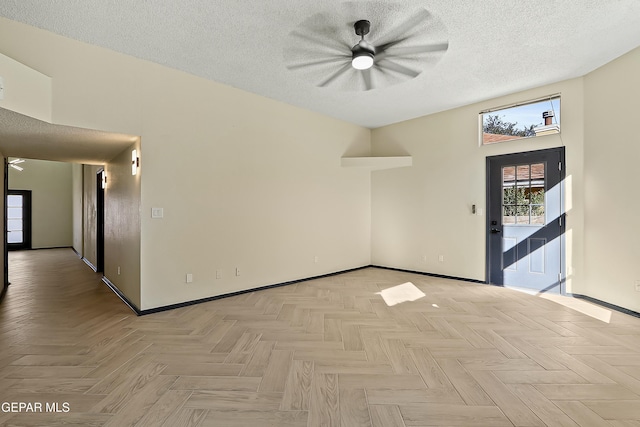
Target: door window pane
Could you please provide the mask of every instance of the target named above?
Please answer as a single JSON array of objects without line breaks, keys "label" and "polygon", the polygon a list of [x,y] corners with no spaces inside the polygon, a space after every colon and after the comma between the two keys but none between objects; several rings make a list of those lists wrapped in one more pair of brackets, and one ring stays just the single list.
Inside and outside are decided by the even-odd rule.
[{"label": "door window pane", "polygon": [[7,229],[11,231],[12,230],[22,230],[22,220],[20,219],[9,219],[7,222]]},{"label": "door window pane", "polygon": [[503,207],[503,224],[515,224],[516,222],[515,211],[516,213],[516,206],[507,205]]},{"label": "door window pane", "polygon": [[526,165],[522,166],[518,166],[517,169],[517,180],[519,181],[523,181],[526,183],[530,178],[530,170],[529,165]]},{"label": "door window pane", "polygon": [[23,234],[22,230],[9,230],[7,236],[7,243],[23,243]]},{"label": "door window pane", "polygon": [[515,167],[513,166],[508,166],[503,168],[503,182],[508,183],[506,182],[511,182],[515,180]]},{"label": "door window pane", "polygon": [[538,163],[536,164],[530,164],[504,167],[502,171],[503,224],[520,225],[545,225],[545,204],[544,200],[545,194],[545,167],[544,163]]},{"label": "door window pane", "polygon": [[22,207],[22,203],[23,196],[21,195],[8,195],[7,198],[7,206],[10,207]]},{"label": "door window pane", "polygon": [[515,205],[516,203],[516,198],[515,189],[512,187],[505,187],[507,188],[503,188],[503,205]]},{"label": "door window pane", "polygon": [[22,213],[23,209],[21,207],[17,208],[16,207],[12,207],[7,209],[8,219],[22,219]]}]

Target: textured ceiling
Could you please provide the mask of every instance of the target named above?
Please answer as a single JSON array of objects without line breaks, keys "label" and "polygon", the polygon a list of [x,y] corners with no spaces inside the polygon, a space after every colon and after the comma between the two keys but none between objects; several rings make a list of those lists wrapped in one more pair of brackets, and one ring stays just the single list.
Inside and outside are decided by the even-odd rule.
[{"label": "textured ceiling", "polygon": [[0,107],[0,146],[5,156],[88,164],[105,164],[133,144],[138,138],[128,135],[116,134],[59,125],[53,125]]},{"label": "textured ceiling", "polygon": [[[148,60],[255,93],[371,128],[393,123],[498,96],[583,75],[640,45],[640,0],[545,0],[529,1],[485,0],[481,1],[459,0],[340,1],[294,0],[265,1],[261,0],[145,0],[61,0],[44,2],[40,0],[0,1],[0,15],[72,38]],[[347,68],[324,87],[318,87],[348,62],[349,47],[359,41],[351,26],[358,19],[368,19],[373,27],[367,39],[375,43],[403,39],[396,47],[405,53],[418,45],[437,44],[448,46],[445,52],[419,53],[399,61],[399,65],[418,74],[414,77],[398,71],[374,69],[372,77],[375,89],[367,90],[359,72]],[[319,61],[323,64],[301,69],[296,65]],[[337,55],[337,62],[322,62]]]}]

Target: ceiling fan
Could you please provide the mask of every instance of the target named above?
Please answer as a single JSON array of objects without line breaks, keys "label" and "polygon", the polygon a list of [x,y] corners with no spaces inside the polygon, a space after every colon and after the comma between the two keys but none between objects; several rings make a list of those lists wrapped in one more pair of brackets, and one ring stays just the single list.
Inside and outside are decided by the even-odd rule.
[{"label": "ceiling fan", "polygon": [[21,159],[17,158],[19,159],[15,159],[8,162],[8,166],[9,166],[19,171],[23,171],[25,169],[22,167],[17,165],[25,162],[25,160]]},{"label": "ceiling fan", "polygon": [[[425,9],[421,8],[416,13],[385,31],[383,22],[378,25],[383,30],[377,30],[368,19],[358,19],[352,26],[354,33],[361,39],[353,46],[353,32],[349,39],[339,32],[343,29],[327,23],[327,30],[319,29],[319,22],[325,16],[315,17],[313,22],[305,21],[300,28],[291,33],[292,38],[297,39],[285,54],[288,69],[305,73],[320,87],[334,86],[348,90],[371,90],[415,78],[419,75],[430,65],[435,63],[448,50],[449,44],[438,34],[425,34],[431,30],[436,33],[444,26]],[[384,15],[377,14],[384,21]]]}]

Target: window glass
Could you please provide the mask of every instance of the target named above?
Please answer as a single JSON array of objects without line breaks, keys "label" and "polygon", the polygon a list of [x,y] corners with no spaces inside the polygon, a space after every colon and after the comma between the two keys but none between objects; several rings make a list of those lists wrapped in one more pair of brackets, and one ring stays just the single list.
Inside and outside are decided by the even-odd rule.
[{"label": "window glass", "polygon": [[22,230],[18,230],[14,231],[9,230],[8,234],[7,235],[7,243],[23,243],[23,234]]},{"label": "window glass", "polygon": [[22,207],[22,200],[23,196],[21,195],[8,195],[7,198],[7,206],[10,207]]},{"label": "window glass", "polygon": [[538,163],[532,164],[503,167],[502,171],[503,181],[502,185],[503,205],[503,225],[545,225],[545,163]]},{"label": "window glass", "polygon": [[553,96],[546,99],[518,104],[503,108],[490,110],[480,113],[481,118],[480,122],[482,127],[481,145],[485,145],[508,141],[519,140],[527,138],[560,133],[560,96]]}]

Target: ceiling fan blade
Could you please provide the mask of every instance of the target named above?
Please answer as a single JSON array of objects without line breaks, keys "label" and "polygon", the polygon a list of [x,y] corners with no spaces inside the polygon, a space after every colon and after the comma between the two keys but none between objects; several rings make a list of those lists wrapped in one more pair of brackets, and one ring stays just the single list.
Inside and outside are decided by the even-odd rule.
[{"label": "ceiling fan blade", "polygon": [[304,33],[296,31],[294,31],[289,34],[292,36],[303,40],[309,42],[322,48],[326,48],[341,54],[345,54],[345,52],[350,52],[352,47],[347,44],[340,42],[334,39],[330,39],[326,38],[316,37],[308,33]]},{"label": "ceiling fan blade", "polygon": [[366,91],[372,90],[373,88],[372,80],[371,75],[371,69],[361,70],[361,75],[363,79]]},{"label": "ceiling fan blade", "polygon": [[343,74],[350,70],[352,67],[351,63],[349,62],[342,67],[337,71],[334,73],[321,83],[317,86],[324,87],[325,87],[336,79]]},{"label": "ceiling fan blade", "polygon": [[376,54],[376,58],[382,59],[390,57],[398,56],[413,55],[426,53],[446,51],[448,48],[448,42],[436,44],[403,47],[399,47],[395,48],[390,51],[383,51],[382,53]]},{"label": "ceiling fan blade", "polygon": [[395,72],[409,76],[412,78],[416,77],[421,73],[401,65],[386,58],[386,59],[376,63],[375,65],[381,69]]},{"label": "ceiling fan blade", "polygon": [[407,39],[406,35],[430,17],[430,13],[424,8],[420,8],[417,13],[388,32],[380,37],[380,47],[386,46],[387,49],[389,44],[396,44]]},{"label": "ceiling fan blade", "polygon": [[397,39],[393,41],[375,46],[376,51],[376,55],[377,54],[383,53],[390,48],[407,40],[408,38],[409,37],[405,37],[403,38]]},{"label": "ceiling fan blade", "polygon": [[287,65],[288,70],[295,70],[303,68],[316,66],[319,65],[330,64],[334,63],[339,62],[349,61],[350,57],[351,56],[346,55],[342,56],[336,57],[313,61],[292,65]]}]

